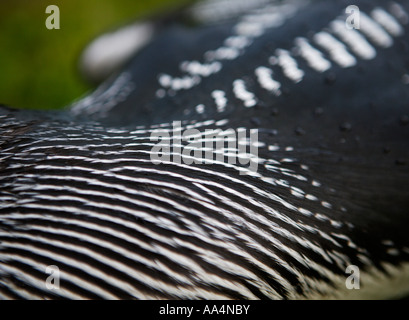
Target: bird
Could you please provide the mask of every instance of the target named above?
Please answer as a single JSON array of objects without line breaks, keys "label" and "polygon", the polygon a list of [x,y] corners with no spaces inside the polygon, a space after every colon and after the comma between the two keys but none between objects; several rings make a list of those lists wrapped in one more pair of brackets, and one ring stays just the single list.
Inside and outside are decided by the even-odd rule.
[{"label": "bird", "polygon": [[167,19],[138,22],[97,38],[83,53],[83,73],[99,83],[98,88],[59,111],[32,111],[0,106],[0,299],[73,299],[206,300],[221,299],[248,300],[399,299],[409,295],[409,1],[353,0],[319,1],[295,0],[205,0],[191,5]]}]

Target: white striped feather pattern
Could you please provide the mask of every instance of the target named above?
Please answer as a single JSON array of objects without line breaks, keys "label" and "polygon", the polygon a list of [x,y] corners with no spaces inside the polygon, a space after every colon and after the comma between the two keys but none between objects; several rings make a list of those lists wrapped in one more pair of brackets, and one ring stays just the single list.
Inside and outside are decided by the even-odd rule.
[{"label": "white striped feather pattern", "polygon": [[[243,178],[237,174],[245,170],[241,166],[215,160],[209,162],[213,166],[195,166],[166,162],[160,167],[149,167],[152,143],[148,136],[158,128],[172,129],[171,123],[131,130],[107,129],[93,122],[84,127],[73,124],[63,126],[58,123],[38,125],[39,130],[25,135],[32,141],[20,143],[17,152],[13,146],[3,150],[0,164],[12,156],[14,163],[7,168],[11,173],[0,178],[4,185],[24,198],[0,194],[0,275],[19,275],[17,280],[29,285],[25,290],[6,278],[0,278],[0,297],[14,296],[4,286],[24,298],[39,298],[49,294],[39,273],[44,273],[46,261],[67,267],[62,274],[63,281],[72,284],[58,293],[59,297],[75,299],[93,296],[110,299],[124,294],[136,298],[223,298],[236,297],[257,298],[252,289],[256,288],[268,298],[301,297],[291,290],[291,278],[298,280],[302,289],[313,288],[324,295],[327,291],[325,277],[337,284],[345,280],[325,266],[334,264],[341,270],[351,262],[349,257],[341,253],[345,246],[356,250],[360,262],[371,264],[366,251],[338,231],[343,222],[331,220],[324,212],[334,207],[328,202],[291,184],[322,186],[285,166],[295,161],[273,147],[267,157],[256,158],[266,171]],[[362,48],[354,48],[349,40],[333,30],[339,41],[327,32],[327,50],[341,50],[341,57],[350,59],[340,61],[338,55],[327,56],[311,46],[306,38],[297,38],[295,43],[298,53],[312,69],[322,73],[332,67],[331,60],[345,67],[352,66],[355,57],[347,51],[346,47],[362,59],[371,59],[369,41],[379,47],[387,47],[393,44],[392,37],[401,35],[400,23],[380,8],[371,13],[374,20],[364,14],[363,31],[349,34],[361,41]],[[250,108],[256,104],[258,98],[248,90],[244,80],[235,80],[235,96]],[[185,123],[180,129],[224,127],[228,120]],[[264,68],[264,88],[276,94],[280,84],[271,78],[272,70]],[[321,203],[323,212],[314,213],[297,205],[297,198]],[[291,76],[298,62],[289,54],[297,51],[278,49],[292,63],[280,65]],[[26,125],[8,118],[1,134],[7,135],[9,127]],[[290,196],[283,198],[270,188],[283,188]],[[104,98],[104,112],[111,108],[111,99],[108,94]],[[51,147],[60,150],[60,154],[43,156]],[[298,76],[292,80],[299,83],[304,72],[297,69]],[[189,200],[188,205],[176,200],[177,195]],[[276,263],[273,267],[265,263],[263,256]],[[29,172],[18,172],[33,162]],[[307,269],[316,275],[308,277],[302,271]],[[314,224],[303,222],[302,218],[314,219]],[[221,112],[227,102],[219,100]],[[241,41],[245,49],[252,41]],[[274,151],[285,157],[274,159]],[[320,246],[313,240],[316,235],[320,238]],[[326,225],[325,232],[319,228],[320,223]],[[316,262],[311,256],[318,257],[323,263]],[[17,206],[21,212],[13,212],[13,206]],[[322,249],[325,242],[331,250]],[[5,233],[3,225],[12,230]],[[93,106],[88,112],[98,112]],[[69,181],[70,187],[61,186]],[[268,273],[270,282],[263,277]]]},{"label": "white striped feather pattern", "polygon": [[[7,177],[14,181],[12,188],[29,200],[19,200],[19,206],[25,213],[2,214],[1,221],[17,226],[26,221],[36,221],[30,223],[30,231],[19,228],[11,233],[0,233],[2,248],[21,249],[22,244],[14,239],[22,239],[30,242],[31,254],[52,259],[58,264],[74,267],[75,263],[85,263],[81,269],[87,271],[94,284],[89,284],[87,280],[75,281],[69,276],[65,280],[107,299],[105,285],[115,286],[138,298],[149,298],[161,296],[160,292],[185,298],[214,296],[215,292],[195,286],[197,281],[175,271],[159,258],[160,266],[140,255],[103,238],[114,239],[156,254],[166,252],[166,258],[195,272],[203,282],[225,287],[244,297],[255,298],[242,284],[216,275],[212,276],[205,272],[197,262],[178,252],[181,248],[193,249],[193,244],[179,239],[193,236],[203,245],[196,245],[194,250],[198,257],[220,269],[220,262],[224,261],[223,272],[245,279],[256,286],[266,286],[262,290],[270,298],[279,298],[283,293],[277,292],[257,275],[236,262],[220,258],[215,252],[220,248],[273,277],[284,288],[291,286],[282,275],[256,258],[260,253],[279,263],[288,272],[301,279],[302,274],[290,266],[282,256],[289,256],[306,268],[310,268],[319,274],[331,273],[299,254],[287,244],[279,240],[277,236],[318,254],[331,263],[330,256],[313,243],[282,228],[281,223],[287,224],[293,228],[319,234],[318,229],[296,221],[247,194],[257,194],[267,201],[274,201],[285,209],[300,212],[298,208],[280,197],[259,188],[229,174],[215,170],[213,166],[189,166],[171,162],[165,163],[168,169],[164,170],[159,167],[145,167],[151,160],[132,157],[121,157],[121,151],[111,158],[105,151],[118,146],[117,140],[123,140],[116,131],[109,135],[100,128],[92,128],[92,139],[73,132],[81,129],[67,127],[66,131],[71,133],[70,137],[63,139],[63,134],[48,138],[41,133],[38,138],[24,144],[23,150],[12,154],[16,161],[27,161],[27,155],[44,154],[47,145],[62,149],[66,155],[49,155],[46,159],[47,163],[34,165],[32,173],[12,173]],[[110,280],[101,274],[102,270],[82,261],[79,254],[85,255],[135,281],[145,279],[143,285],[158,293],[151,293],[124,286],[121,279]],[[164,278],[173,279],[187,289],[175,288],[150,278],[145,272],[133,269],[119,261],[113,261],[109,254],[100,252],[95,248],[114,253],[162,274]],[[126,150],[136,155],[150,152],[139,148],[146,147],[151,148],[152,144],[142,142],[149,131],[144,129],[127,136],[129,140],[140,142],[122,143],[122,148],[132,146],[135,150]],[[173,239],[137,223],[130,223],[130,218],[142,220],[160,230],[174,234]],[[184,194],[197,208],[185,205],[168,197],[174,192]],[[69,156],[78,144],[85,147],[77,150],[99,154],[98,160],[88,156]],[[77,244],[65,245],[59,237],[69,238],[94,247],[93,251]],[[241,239],[244,245],[253,248],[254,254],[248,254],[233,243],[232,239]],[[155,244],[143,241],[123,230],[134,229],[137,233],[152,240]],[[220,220],[225,219],[248,230],[247,235]],[[249,191],[245,193],[228,187],[223,181],[229,181]],[[165,188],[165,193],[161,195],[147,191],[150,187]],[[60,256],[56,253],[63,248],[70,251],[74,258]],[[250,205],[250,208],[231,200],[231,194]],[[258,242],[262,240],[271,244],[274,251],[267,249]],[[101,170],[93,166],[108,165],[110,170]],[[73,297],[81,293],[75,291],[67,293],[66,297]],[[30,279],[30,284],[42,291],[36,281]],[[38,243],[49,246],[47,250],[36,247]],[[144,190],[134,189],[130,185],[145,186]],[[127,220],[109,213],[120,212]],[[24,258],[17,255],[8,257],[19,261]],[[94,283],[100,283],[98,279],[104,279],[101,289]],[[282,168],[277,174],[283,175],[289,172]],[[37,181],[35,185],[26,185],[30,179]],[[204,174],[214,178],[198,178],[199,174]],[[75,161],[77,165],[67,166],[67,161]],[[41,232],[42,236],[32,236],[33,231]],[[235,168],[222,163],[216,163],[227,168]],[[336,242],[328,233],[326,238]],[[279,165],[280,161],[268,160]],[[255,176],[251,179],[259,179],[263,176]],[[10,207],[0,206],[4,211]],[[72,186],[64,187],[70,181]],[[150,178],[142,178],[145,173]],[[196,186],[196,191],[188,185]],[[184,226],[179,226],[181,220]]]}]

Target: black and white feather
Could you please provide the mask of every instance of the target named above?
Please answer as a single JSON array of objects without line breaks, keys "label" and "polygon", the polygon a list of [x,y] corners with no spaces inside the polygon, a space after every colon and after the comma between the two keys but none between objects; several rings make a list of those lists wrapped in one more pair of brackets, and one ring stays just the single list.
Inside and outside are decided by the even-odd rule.
[{"label": "black and white feather", "polygon": [[[115,66],[132,52],[133,57],[123,69],[101,84],[97,90],[61,112],[32,112],[0,107],[0,299],[275,299],[396,298],[409,294],[409,48],[408,1],[241,1],[209,0],[187,9],[183,15],[146,36],[140,46],[125,46],[126,54],[119,54]],[[159,129],[172,133],[174,121],[181,121],[181,130],[198,129],[202,141],[219,139],[227,130],[258,130],[256,173],[238,161],[243,155],[227,146],[218,151],[226,156],[204,162],[199,153],[181,154],[178,148],[169,150],[171,157],[181,157],[194,163],[166,161],[159,165],[152,163],[152,132]],[[353,30],[345,28],[345,7],[357,4],[361,11],[361,28]],[[356,265],[361,273],[360,290],[348,290],[346,267]],[[57,266],[60,271],[60,289],[51,291],[46,287],[47,266]],[[250,145],[251,141],[244,139],[238,143]]]}]

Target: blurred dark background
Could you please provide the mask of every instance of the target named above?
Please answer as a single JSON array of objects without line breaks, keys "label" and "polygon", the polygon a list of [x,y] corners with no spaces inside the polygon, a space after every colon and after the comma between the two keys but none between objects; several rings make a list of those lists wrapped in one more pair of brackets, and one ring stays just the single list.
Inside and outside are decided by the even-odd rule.
[{"label": "blurred dark background", "polygon": [[[34,109],[57,109],[65,106],[91,90],[93,86],[83,79],[79,71],[78,59],[82,51],[89,42],[102,33],[137,19],[144,18],[176,8],[190,0],[153,0],[145,1],[123,0],[0,0],[0,103],[16,107]],[[45,11],[49,5],[57,5],[60,10],[61,30],[48,30],[44,24],[49,15]]]}]

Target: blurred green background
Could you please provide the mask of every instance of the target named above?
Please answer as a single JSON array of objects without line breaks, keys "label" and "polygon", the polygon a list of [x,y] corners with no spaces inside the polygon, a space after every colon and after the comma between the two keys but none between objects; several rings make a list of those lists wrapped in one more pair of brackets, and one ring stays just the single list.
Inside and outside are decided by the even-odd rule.
[{"label": "blurred green background", "polygon": [[[123,0],[0,0],[0,103],[20,108],[39,109],[57,109],[66,106],[92,89],[91,85],[85,82],[80,75],[78,64],[79,54],[90,41],[103,32],[138,18],[145,17],[184,4],[187,0],[151,0],[147,1]],[[61,30],[48,30],[44,24],[48,16],[45,12],[48,5],[57,5],[60,10]]]}]

